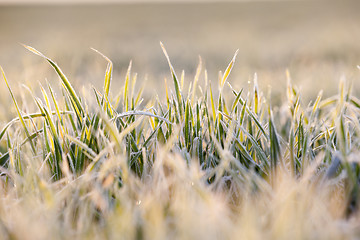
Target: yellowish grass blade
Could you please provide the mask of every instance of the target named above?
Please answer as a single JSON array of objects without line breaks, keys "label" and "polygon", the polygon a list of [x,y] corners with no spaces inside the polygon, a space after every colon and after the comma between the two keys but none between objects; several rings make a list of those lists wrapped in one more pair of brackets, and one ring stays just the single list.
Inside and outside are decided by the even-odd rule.
[{"label": "yellowish grass blade", "polygon": [[80,100],[71,84],[65,75],[62,71],[54,61],[47,57],[37,50],[32,47],[28,46],[23,44],[24,47],[30,51],[43,58],[47,60],[57,73],[60,78],[66,89],[69,93],[71,97],[71,99],[74,103],[75,105],[75,110],[77,113],[80,119],[81,119],[81,114],[84,114],[84,110],[80,102]]},{"label": "yellowish grass blade", "polygon": [[110,89],[111,80],[112,78],[113,64],[111,60],[99,51],[93,48],[90,48],[94,51],[99,54],[108,62],[107,67],[105,74],[105,78],[104,87],[105,98],[108,98]]},{"label": "yellowish grass blade", "polygon": [[131,92],[130,101],[133,101],[134,96],[135,92],[135,87],[137,80],[137,76],[138,76],[136,72],[132,78],[131,85]]},{"label": "yellowish grass blade", "polygon": [[165,90],[165,94],[167,102],[167,107],[169,110],[170,104],[169,96],[168,89],[167,80],[168,79],[164,78]]},{"label": "yellowish grass blade", "polygon": [[[182,102],[181,89],[181,85],[180,85],[174,69],[171,63],[170,59],[164,46],[161,41],[160,44],[160,45],[166,58],[168,62],[169,66],[174,82],[176,94],[179,106],[180,115],[182,115]],[[182,75],[183,77],[184,75],[184,71]]]},{"label": "yellowish grass blade", "polygon": [[257,78],[257,74],[255,72],[254,77],[254,111],[257,116],[259,112],[259,94]]},{"label": "yellowish grass blade", "polygon": [[199,79],[202,68],[202,60],[200,56],[199,57],[199,62],[196,72],[193,83],[192,95],[191,102],[193,105],[194,101],[194,100],[196,92],[197,83]]},{"label": "yellowish grass blade", "polygon": [[235,53],[233,57],[225,71],[222,77],[220,85],[220,89],[222,89],[232,69],[236,59],[237,55],[239,51],[239,48]]},{"label": "yellowish grass blade", "polygon": [[33,153],[36,154],[36,150],[33,141],[31,140],[29,131],[26,125],[22,114],[21,113],[16,100],[11,89],[9,85],[4,71],[3,70],[3,69],[0,65],[0,69],[2,73],[3,77],[4,80],[10,93],[12,99],[14,104],[20,121],[22,125],[25,132],[26,136],[29,140]]},{"label": "yellowish grass blade", "polygon": [[124,97],[124,110],[127,112],[129,109],[129,105],[128,94],[129,90],[128,88],[129,86],[130,76],[132,65],[132,61],[130,61],[127,71],[125,80]]},{"label": "yellowish grass blade", "polygon": [[51,107],[48,96],[45,90],[41,85],[40,87],[41,91],[45,100],[46,106],[47,107],[49,112],[51,112]]},{"label": "yellowish grass blade", "polygon": [[214,122],[216,118],[216,114],[214,101],[213,94],[212,90],[211,83],[209,85],[210,95],[211,105],[213,116]]},{"label": "yellowish grass blade", "polygon": [[186,71],[182,70],[180,80],[180,90],[182,91],[184,86],[185,76],[185,72]]}]

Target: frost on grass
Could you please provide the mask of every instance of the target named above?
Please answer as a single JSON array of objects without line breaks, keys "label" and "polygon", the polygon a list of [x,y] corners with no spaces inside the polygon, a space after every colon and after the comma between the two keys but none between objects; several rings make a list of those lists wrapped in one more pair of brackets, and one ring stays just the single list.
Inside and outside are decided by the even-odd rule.
[{"label": "frost on grass", "polygon": [[[169,64],[174,89],[165,83],[165,99],[154,98],[145,103],[136,85],[136,74],[131,74],[131,62],[125,77],[124,87],[119,93],[111,91],[112,62],[102,54],[107,62],[103,92],[92,88],[90,97],[79,94],[69,79],[55,62],[33,48],[25,47],[49,62],[59,76],[62,91],[57,95],[50,85],[40,87],[42,96],[36,96],[30,91],[24,92],[31,100],[18,104],[17,96],[12,92],[11,81],[3,75],[18,116],[4,126],[1,132],[0,181],[0,233],[3,239],[68,239],[74,237],[84,239],[232,239],[353,239],[359,234],[359,170],[358,157],[360,127],[359,120],[360,101],[351,93],[351,86],[341,81],[338,95],[323,100],[321,93],[311,104],[303,104],[299,92],[288,79],[287,94],[283,106],[272,108],[270,98],[265,98],[255,76],[254,88],[246,94],[242,90],[231,87],[231,72],[236,59],[237,52],[223,73],[219,76],[218,87],[207,78],[206,70],[202,73],[201,59],[194,79],[188,90],[183,88],[184,74],[178,79],[165,48],[160,44]],[[30,104],[37,112],[25,112]]]}]

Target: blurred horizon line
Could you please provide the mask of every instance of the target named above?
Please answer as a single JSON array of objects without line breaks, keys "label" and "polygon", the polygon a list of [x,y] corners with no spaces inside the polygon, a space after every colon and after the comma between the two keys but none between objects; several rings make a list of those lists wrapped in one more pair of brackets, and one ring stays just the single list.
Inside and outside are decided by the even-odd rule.
[{"label": "blurred horizon line", "polygon": [[[180,4],[182,3],[187,4],[196,3],[194,4],[201,3],[205,3],[203,4],[210,3],[260,3],[283,2],[314,2],[314,0],[105,0],[100,1],[96,0],[0,0],[0,6],[11,6],[34,5],[49,5],[47,6],[56,5],[81,5],[85,4],[94,5],[117,4],[159,4],[157,3],[166,4]],[[335,1],[337,0],[315,0],[317,2],[324,2]]]}]

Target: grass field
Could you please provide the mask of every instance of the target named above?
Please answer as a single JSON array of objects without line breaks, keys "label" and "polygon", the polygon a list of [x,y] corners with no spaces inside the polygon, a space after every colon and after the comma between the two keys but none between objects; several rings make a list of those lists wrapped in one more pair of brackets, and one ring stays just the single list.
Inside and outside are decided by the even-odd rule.
[{"label": "grass field", "polygon": [[[86,77],[86,87],[90,87],[90,83],[101,89],[101,82],[103,63],[89,48],[92,47],[102,51],[114,62],[114,78],[120,79],[125,73],[130,60],[133,60],[133,70],[139,74],[139,81],[162,82],[167,75],[167,64],[158,45],[159,41],[165,42],[175,64],[175,69],[180,73],[184,68],[186,75],[194,75],[198,61],[198,55],[202,57],[204,66],[208,71],[209,79],[215,81],[218,76],[218,71],[224,69],[230,56],[239,48],[236,65],[233,70],[232,84],[238,88],[245,88],[256,72],[265,92],[268,85],[275,86],[271,91],[281,94],[286,90],[286,68],[290,71],[294,84],[301,88],[304,99],[308,101],[316,97],[324,82],[329,83],[325,92],[326,96],[336,94],[339,80],[344,74],[349,81],[354,82],[354,90],[358,92],[360,87],[356,84],[359,74],[356,68],[360,61],[360,28],[359,1],[349,1],[317,0],[315,1],[300,1],[194,4],[143,4],[80,6],[0,6],[0,28],[1,32],[0,45],[0,63],[6,70],[8,76],[14,81],[30,85],[34,81],[42,82],[46,78],[51,82],[56,82],[57,77],[44,63],[25,52],[19,43],[23,43],[43,50],[61,65],[64,72],[72,76],[73,85],[81,88]],[[119,80],[113,83],[114,88],[121,88],[123,83]],[[155,93],[146,88],[144,94],[151,96]],[[165,89],[157,89],[156,93],[161,95]]]},{"label": "grass field", "polygon": [[[345,30],[327,47],[323,45],[304,55],[287,55],[296,45],[285,46],[296,38],[284,30],[284,47],[280,47],[277,58],[260,61],[254,52],[254,61],[250,61],[251,51],[247,54],[244,46],[260,46],[243,43],[228,54],[228,44],[220,45],[218,51],[209,45],[202,46],[210,53],[197,62],[181,59],[181,49],[170,50],[166,42],[150,52],[144,52],[145,58],[156,52],[152,61],[137,58],[124,64],[119,56],[115,57],[115,61],[96,50],[88,50],[92,55],[83,55],[82,47],[65,46],[74,56],[79,49],[80,60],[67,62],[66,53],[50,44],[44,47],[20,46],[22,53],[11,57],[5,53],[0,59],[10,59],[1,68],[2,129],[0,129],[0,239],[283,239],[357,239],[360,235],[359,190],[360,100],[358,96],[359,86],[356,82],[360,73],[356,40],[358,26],[352,25],[354,39],[349,40]],[[349,27],[357,17],[349,14],[353,8],[335,2],[327,8],[349,16],[344,22],[332,21],[340,26],[346,23]],[[286,5],[292,17],[290,9],[306,12],[316,5]],[[148,82],[134,71],[135,66],[146,70],[150,68]],[[257,53],[273,57],[275,49],[267,45]],[[314,76],[330,77],[334,80],[314,82]],[[253,13],[259,11],[256,4],[243,5]],[[0,45],[4,52],[19,51],[10,44],[8,49]],[[325,11],[318,19],[330,19],[331,14]],[[248,21],[255,26],[265,24],[264,20]],[[307,31],[317,33],[309,24],[301,25]],[[78,44],[75,36],[73,42],[64,40],[64,44]],[[211,57],[212,52],[227,57]],[[264,19],[277,19],[273,13]],[[42,45],[43,39],[35,41],[35,45]],[[6,14],[20,10],[6,9]],[[215,19],[209,26],[217,28]],[[178,70],[179,65],[184,65],[185,71]],[[114,48],[115,56],[122,47]],[[170,38],[170,45],[179,46]],[[352,50],[345,50],[345,41]],[[158,5],[157,11],[167,7]],[[3,42],[12,41],[9,36]],[[24,10],[24,14],[35,14]],[[114,70],[120,65],[124,69]],[[197,8],[202,5],[188,5]]]}]

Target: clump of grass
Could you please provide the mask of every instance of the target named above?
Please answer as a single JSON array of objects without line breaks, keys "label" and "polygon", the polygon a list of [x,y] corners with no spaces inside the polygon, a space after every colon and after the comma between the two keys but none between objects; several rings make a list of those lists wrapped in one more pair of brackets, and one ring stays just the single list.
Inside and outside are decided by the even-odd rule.
[{"label": "clump of grass", "polygon": [[[165,48],[161,45],[169,66],[174,88],[166,86],[166,99],[156,98],[144,104],[140,91],[136,93],[137,74],[132,75],[130,62],[125,78],[123,92],[111,93],[111,85],[113,66],[112,61],[96,50],[107,62],[103,91],[93,90],[96,106],[88,106],[88,101],[79,94],[56,63],[32,47],[24,47],[48,61],[58,75],[62,86],[61,96],[57,97],[50,84],[45,88],[41,86],[42,99],[29,92],[39,111],[34,113],[26,113],[21,110],[2,69],[3,76],[19,116],[6,124],[0,134],[0,139],[7,150],[0,155],[1,184],[0,233],[4,239],[21,238],[117,238],[121,236],[128,239],[199,238],[227,239],[238,238],[264,238],[335,239],[356,237],[356,223],[350,219],[358,219],[359,183],[360,168],[357,160],[360,129],[359,121],[360,101],[351,94],[351,87],[341,81],[338,95],[324,100],[320,93],[314,102],[304,106],[299,92],[292,84],[288,73],[287,101],[277,110],[272,109],[270,97],[266,99],[260,89],[255,75],[254,88],[245,95],[242,89],[234,89],[229,83],[237,52],[219,79],[217,92],[204,71],[205,86],[201,88],[202,65],[201,59],[194,79],[187,92],[183,87],[184,75],[179,80]],[[225,88],[233,95],[225,97]]]}]

